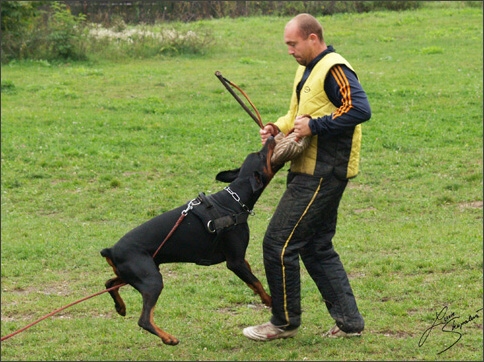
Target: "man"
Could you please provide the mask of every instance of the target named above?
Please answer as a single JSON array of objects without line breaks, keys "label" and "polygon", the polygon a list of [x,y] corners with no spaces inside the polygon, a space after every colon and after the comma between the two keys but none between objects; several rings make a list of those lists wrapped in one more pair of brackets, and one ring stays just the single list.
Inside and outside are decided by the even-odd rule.
[{"label": "man", "polygon": [[348,278],[338,254],[333,247],[332,241],[336,228],[338,207],[349,178],[357,176],[358,170],[362,123],[371,117],[371,110],[366,96],[351,65],[330,46],[325,45],[321,24],[309,14],[300,14],[287,23],[284,33],[284,40],[290,53],[300,65],[297,69],[289,112],[274,123],[269,123],[260,132],[262,142],[280,132],[287,134],[292,128],[297,137],[311,137],[309,146],[299,155],[292,159],[287,181],[287,187],[270,222],[263,241],[263,251],[266,274],[273,301],[272,317],[268,323],[243,329],[243,334],[250,339],[262,341],[295,336],[301,323],[299,256],[319,290],[330,314],[337,324],[324,335],[330,337],[345,337],[360,336],[365,323],[358,309]]}]

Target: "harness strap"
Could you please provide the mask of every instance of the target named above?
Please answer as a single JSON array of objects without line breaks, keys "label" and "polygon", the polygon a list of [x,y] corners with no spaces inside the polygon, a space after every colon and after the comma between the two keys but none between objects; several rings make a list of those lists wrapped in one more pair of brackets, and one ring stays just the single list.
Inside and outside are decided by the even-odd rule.
[{"label": "harness strap", "polygon": [[202,191],[197,198],[200,202],[200,204],[205,204],[205,209],[194,208],[192,211],[200,218],[210,233],[218,233],[224,229],[243,223],[246,223],[249,215],[247,212],[235,213],[230,214],[221,216],[216,207],[214,207],[209,197],[207,197]]},{"label": "harness strap", "polygon": [[243,213],[227,215],[216,219],[210,220],[207,224],[207,228],[209,232],[213,233],[218,232],[223,229],[243,223],[246,223],[248,218],[248,214],[244,212]]},{"label": "harness strap", "polygon": [[207,208],[212,208],[213,206],[213,205],[208,197],[204,194],[206,193],[200,192],[197,198],[198,201],[205,204]]},{"label": "harness strap", "polygon": [[[217,207],[214,206],[210,197],[201,192],[195,200],[199,202],[193,205],[198,207],[191,208],[192,213],[198,217],[205,226],[208,232],[215,236],[212,242],[210,250],[206,255],[206,258],[202,258],[195,263],[201,265],[213,265],[212,257],[219,246],[222,235],[224,231],[231,227],[239,224],[246,223],[249,215],[249,213],[245,211],[238,213],[233,213],[226,215],[221,215]],[[206,207],[199,207],[203,205]]]}]

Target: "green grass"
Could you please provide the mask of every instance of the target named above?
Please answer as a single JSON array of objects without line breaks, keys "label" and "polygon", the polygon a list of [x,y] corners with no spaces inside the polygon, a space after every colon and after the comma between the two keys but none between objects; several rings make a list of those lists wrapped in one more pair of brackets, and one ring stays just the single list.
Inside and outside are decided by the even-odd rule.
[{"label": "green grass", "polygon": [[[208,268],[183,263],[160,266],[166,284],[154,316],[159,325],[182,340],[177,347],[166,346],[137,326],[142,297],[129,286],[120,290],[129,308],[125,319],[116,314],[110,296],[103,294],[59,313],[1,344],[1,360],[482,360],[482,313],[462,327],[463,338],[446,352],[438,354],[455,340],[455,336],[436,328],[420,348],[419,339],[445,305],[462,322],[482,306],[482,9],[446,3],[414,11],[343,15],[322,18],[327,40],[353,64],[369,97],[374,117],[364,125],[361,174],[351,182],[341,204],[335,245],[342,258],[367,325],[364,337],[357,340],[328,340],[320,337],[333,324],[312,281],[302,267],[303,324],[296,338],[263,344],[250,341],[241,335],[242,327],[267,321],[270,315],[256,296],[222,264]],[[287,55],[281,33],[288,18],[265,18],[207,20],[196,26],[211,30],[218,43],[206,55],[119,62],[95,61],[54,65],[44,62],[22,62],[2,66],[1,203],[1,330],[2,337],[66,304],[99,291],[112,272],[98,251],[115,243],[124,233],[155,215],[186,202],[201,192],[212,193],[224,186],[213,179],[218,171],[238,167],[248,153],[260,149],[257,127],[214,76],[216,69],[248,93],[267,123],[286,113],[296,63]],[[256,216],[249,219],[252,234],[247,258],[265,286],[261,243],[267,223],[285,186],[286,167],[274,179],[255,207]]]}]

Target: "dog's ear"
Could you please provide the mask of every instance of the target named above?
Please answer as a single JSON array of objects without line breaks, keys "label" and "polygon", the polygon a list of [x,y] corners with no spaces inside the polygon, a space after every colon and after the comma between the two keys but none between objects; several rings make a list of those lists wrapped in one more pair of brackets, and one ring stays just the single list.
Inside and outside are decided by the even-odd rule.
[{"label": "dog's ear", "polygon": [[255,171],[251,177],[250,176],[250,181],[253,192],[255,192],[263,188],[264,186],[261,176],[259,172]]},{"label": "dog's ear", "polygon": [[216,180],[219,181],[229,183],[233,181],[237,178],[239,174],[240,168],[238,168],[233,170],[223,171],[219,172],[216,176]]}]

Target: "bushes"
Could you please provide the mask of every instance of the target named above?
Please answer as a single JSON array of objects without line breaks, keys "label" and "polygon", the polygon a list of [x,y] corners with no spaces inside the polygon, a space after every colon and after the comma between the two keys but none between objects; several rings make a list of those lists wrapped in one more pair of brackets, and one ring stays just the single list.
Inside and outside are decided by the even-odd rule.
[{"label": "bushes", "polygon": [[72,15],[65,5],[54,1],[51,6],[53,11],[48,16],[45,24],[45,30],[43,33],[45,37],[45,42],[44,49],[47,53],[45,58],[62,59],[82,60],[86,59],[86,46],[83,34],[85,15],[79,14],[77,17]]},{"label": "bushes", "polygon": [[70,10],[63,2],[14,2],[8,1],[2,3],[2,63],[6,63],[12,60],[22,60],[26,59],[54,61],[77,60],[86,60],[88,55],[110,59],[117,59],[129,57],[136,58],[145,58],[163,54],[201,53],[214,41],[211,33],[207,31],[196,32],[192,30],[182,31],[175,30],[172,26],[163,29],[142,25],[135,28],[127,26],[121,16],[112,16],[110,28],[104,28],[100,25],[94,24],[87,24],[85,14],[73,15]]},{"label": "bushes", "polygon": [[323,15],[330,15],[343,12],[349,13],[358,12],[366,12],[376,10],[403,10],[417,8],[422,3],[418,1],[240,1],[166,1],[162,0],[154,1],[134,1],[124,2],[113,0],[108,0],[100,2],[92,1],[88,2],[84,1],[68,0],[73,13],[83,13],[88,15],[88,21],[96,23],[103,23],[104,26],[111,27],[112,17],[121,16],[127,24],[138,24],[142,22],[148,24],[153,24],[166,21],[179,21],[186,22],[212,18],[260,16],[266,15],[277,16],[291,16],[301,12],[307,12],[316,16]]},{"label": "bushes", "polygon": [[2,52],[1,59],[2,63],[15,59],[76,60],[86,59],[86,44],[83,35],[85,16],[81,14],[74,16],[65,4],[58,2],[50,2],[47,10],[43,9],[44,2],[25,1],[21,2],[5,1],[2,5],[2,41],[1,48]]},{"label": "bushes", "polygon": [[[80,1],[51,2],[47,1],[3,1],[1,12],[1,62],[5,63],[15,59],[20,60],[25,59],[53,61],[58,60],[84,60],[88,58],[88,54],[108,58],[132,57],[143,58],[163,54],[202,53],[213,41],[213,37],[208,32],[196,32],[190,29],[183,32],[166,27],[165,20],[186,21],[210,18],[262,15],[288,16],[303,12],[309,12],[316,16],[345,12],[367,12],[375,10],[404,10],[418,8],[422,2],[416,1],[229,1],[168,1],[148,2],[136,1],[123,3],[109,0],[101,3]],[[130,28],[125,24],[138,24],[142,21],[155,24],[165,24],[165,29],[153,30],[153,25],[150,30],[144,25],[136,29]],[[88,25],[88,21],[105,24],[106,30],[96,25]]]},{"label": "bushes", "polygon": [[384,10],[397,11],[415,9],[420,8],[421,2],[417,1],[325,1],[322,11],[324,15],[331,15],[337,13],[358,13]]},{"label": "bushes", "polygon": [[27,51],[31,46],[32,40],[30,36],[34,27],[34,23],[39,14],[38,7],[41,3],[39,2],[26,2],[4,1],[1,5],[1,59],[2,63],[14,59],[21,59],[28,56]]}]

